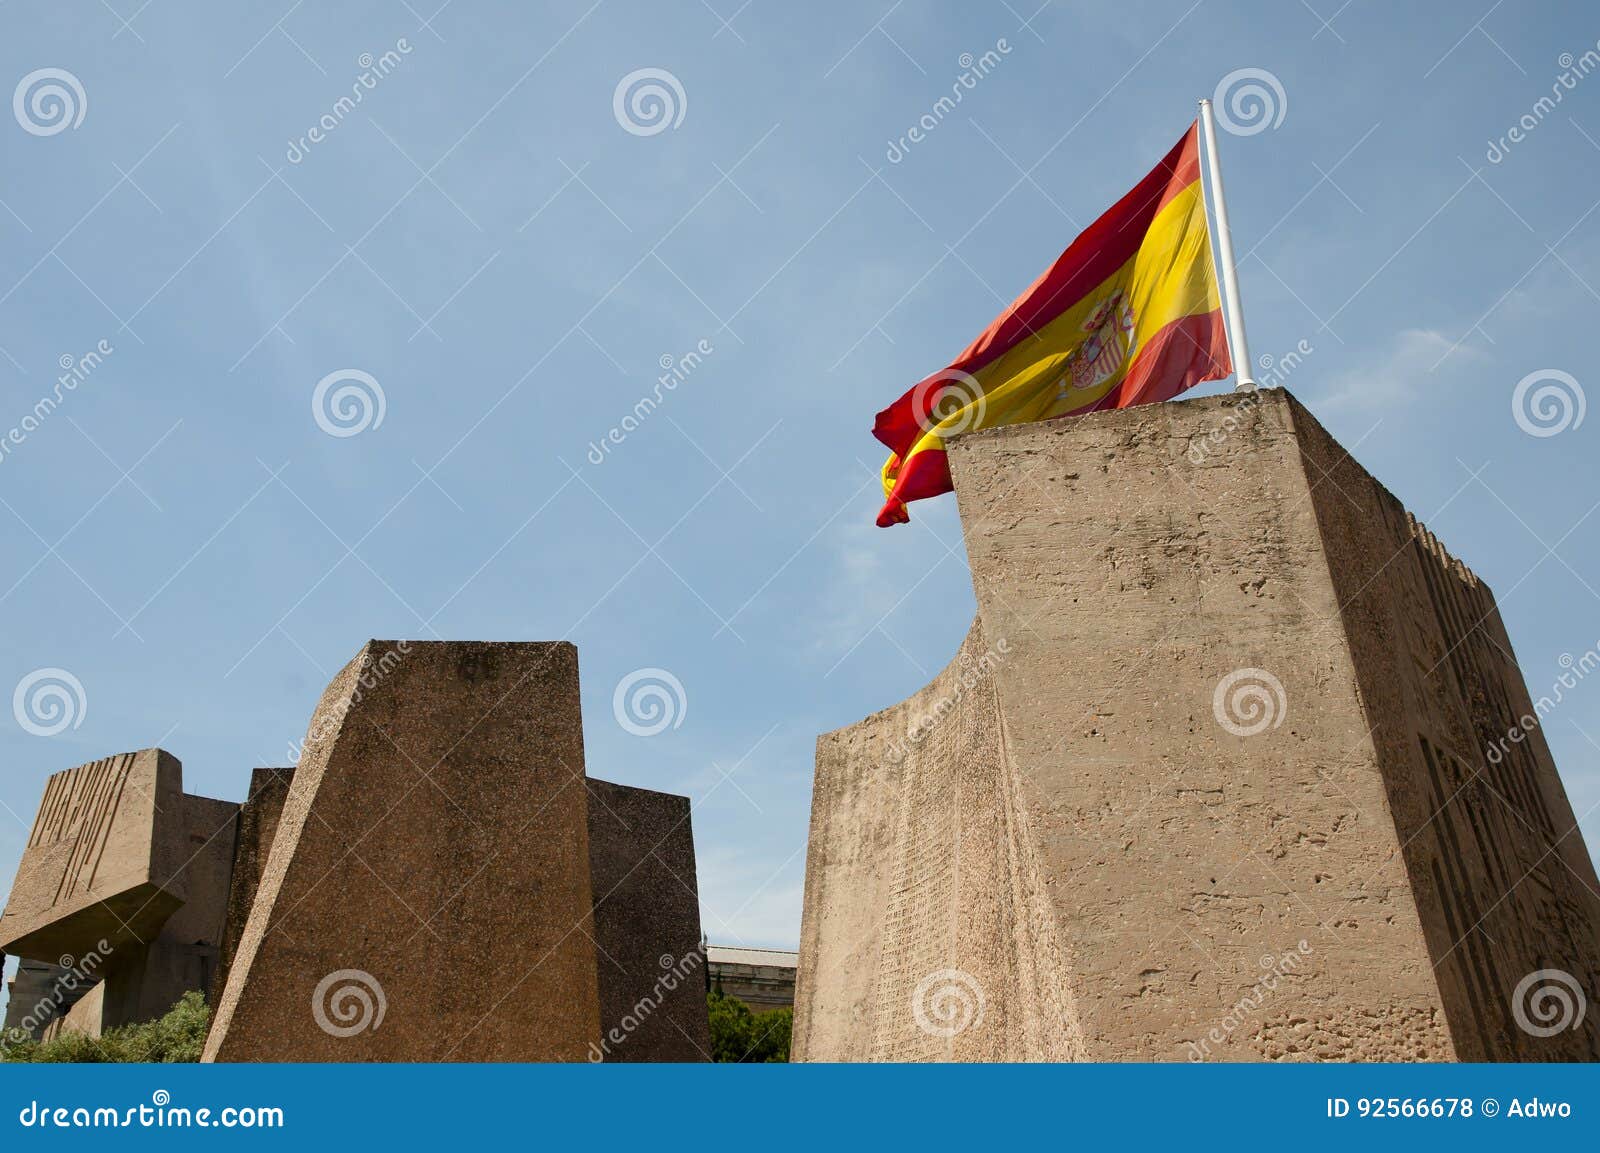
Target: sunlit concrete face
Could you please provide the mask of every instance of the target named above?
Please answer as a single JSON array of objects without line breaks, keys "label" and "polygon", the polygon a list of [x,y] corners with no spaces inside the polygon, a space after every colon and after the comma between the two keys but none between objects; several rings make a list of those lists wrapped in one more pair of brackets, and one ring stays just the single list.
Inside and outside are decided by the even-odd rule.
[{"label": "sunlit concrete face", "polygon": [[[236,804],[183,793],[181,763],[165,750],[149,749],[107,757],[50,776],[0,923],[4,951],[60,967],[78,995],[59,1026],[97,1036],[104,1028],[159,1017],[188,990],[205,987],[216,968],[225,920],[233,853]],[[38,1020],[41,1014],[24,1005],[23,1016]],[[91,985],[97,985],[92,998],[81,993]]]},{"label": "sunlit concrete face", "polygon": [[1600,1058],[1596,1013],[1549,1032],[1527,1004],[1542,982],[1600,988],[1600,886],[1538,726],[1508,745],[1505,734],[1535,711],[1488,588],[1446,551],[1284,391],[1269,391],[1164,404],[971,434],[954,442],[950,458],[980,613],[957,659],[916,697],[819,740],[795,1026],[798,1059],[1376,1060]]},{"label": "sunlit concrete face", "polygon": [[576,649],[565,643],[372,641],[333,679],[313,716],[298,766],[281,781],[282,795],[245,814],[258,876],[217,1003],[207,1060],[551,1061],[705,1059],[709,1044],[688,800],[589,780],[585,775]]}]

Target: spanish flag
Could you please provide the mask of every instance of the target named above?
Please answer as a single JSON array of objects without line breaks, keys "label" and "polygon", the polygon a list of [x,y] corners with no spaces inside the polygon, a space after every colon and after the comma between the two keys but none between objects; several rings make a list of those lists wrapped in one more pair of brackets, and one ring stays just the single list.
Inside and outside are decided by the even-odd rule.
[{"label": "spanish flag", "polygon": [[1224,378],[1232,372],[1201,190],[1197,127],[1193,124],[1177,144],[1145,178],[1091,226],[949,366],[922,380],[877,416],[873,434],[892,451],[882,471],[886,501],[876,520],[881,527],[909,520],[905,503],[953,490],[945,450],[945,438],[976,428],[1020,423],[1166,400],[1202,381]]}]

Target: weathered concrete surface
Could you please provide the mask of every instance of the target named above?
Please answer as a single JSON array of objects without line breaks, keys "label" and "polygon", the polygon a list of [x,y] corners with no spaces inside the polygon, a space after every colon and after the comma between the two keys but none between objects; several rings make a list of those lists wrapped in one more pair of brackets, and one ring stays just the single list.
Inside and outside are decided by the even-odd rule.
[{"label": "weathered concrete surface", "polygon": [[98,981],[92,996],[83,996],[53,1027],[97,1035],[105,1028],[159,1017],[190,989],[205,989],[215,970],[225,922],[233,853],[236,804],[183,793],[180,762],[162,749],[112,756],[50,777],[0,925],[6,950],[69,970],[81,988]]},{"label": "weathered concrete surface", "polygon": [[41,1040],[53,1040],[65,1033],[75,1033],[97,1039],[109,1028],[113,1027],[106,1014],[105,998],[107,990],[107,983],[102,981],[90,987],[64,1014],[51,1020],[43,1029],[40,1035]]},{"label": "weathered concrete surface", "polygon": [[993,673],[1008,654],[987,644],[975,625],[952,664],[915,697],[819,740],[804,904],[793,1052],[810,1061],[1070,1059],[1082,1056],[1065,985],[1058,980],[1064,966],[1029,847],[1016,835],[1015,785],[1000,751],[1003,743]]},{"label": "weathered concrete surface", "polygon": [[150,941],[187,895],[180,871],[185,855],[186,832],[172,816],[182,807],[181,767],[177,759],[159,748],[115,755],[50,776],[0,922],[0,949],[42,961],[77,952],[87,943],[104,938],[113,944]]},{"label": "weathered concrete surface", "polygon": [[253,904],[294,774],[294,767],[258,768],[252,772],[247,800],[239,808],[230,888],[227,899],[226,924],[215,973],[208,987],[207,1000],[213,1005],[218,1003]]},{"label": "weathered concrete surface", "polygon": [[1526,974],[1560,967],[1587,991],[1600,987],[1600,888],[1542,736],[1493,764],[1485,752],[1531,705],[1488,590],[1435,543],[1285,392],[1273,391],[1164,404],[972,434],[954,442],[950,455],[980,614],[956,662],[910,701],[819,740],[795,1027],[797,1059],[1067,1057],[1087,1059],[1600,1059],[1600,1013],[1546,1039],[1517,1027],[1511,997]]},{"label": "weathered concrete surface", "polygon": [[591,779],[587,781],[589,852],[601,1026],[601,1040],[590,1052],[591,1059],[617,1062],[710,1060],[705,961],[701,948],[695,858],[688,798]]},{"label": "weathered concrete surface", "polygon": [[600,1036],[576,651],[570,644],[373,642],[336,676],[317,708],[204,1054],[208,1060],[584,1060]]}]

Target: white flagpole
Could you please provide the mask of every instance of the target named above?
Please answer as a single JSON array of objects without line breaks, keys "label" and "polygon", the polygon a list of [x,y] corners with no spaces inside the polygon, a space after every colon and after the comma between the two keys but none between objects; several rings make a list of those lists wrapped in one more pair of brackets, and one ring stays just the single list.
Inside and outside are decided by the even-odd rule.
[{"label": "white flagpole", "polygon": [[1218,157],[1211,100],[1201,98],[1199,102],[1215,223],[1215,235],[1226,306],[1230,348],[1236,375],[1236,392],[1256,389],[1248,346],[1236,271],[1222,175]]}]

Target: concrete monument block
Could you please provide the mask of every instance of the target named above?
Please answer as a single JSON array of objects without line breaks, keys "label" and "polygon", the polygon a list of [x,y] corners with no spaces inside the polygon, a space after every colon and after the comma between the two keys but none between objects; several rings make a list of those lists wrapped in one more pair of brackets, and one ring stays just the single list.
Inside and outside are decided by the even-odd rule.
[{"label": "concrete monument block", "polygon": [[182,805],[181,765],[164,750],[149,749],[110,757],[51,775],[0,922],[0,949],[42,961],[77,952],[84,941],[143,942],[154,938],[168,917],[183,903],[186,893],[181,872],[187,839],[176,816]]},{"label": "concrete monument block", "polygon": [[710,1060],[710,1042],[706,998],[706,962],[701,947],[695,859],[688,798],[590,779],[587,783],[590,877],[593,899],[596,960],[602,1030],[600,1041],[590,1052],[591,1059],[614,1062]]},{"label": "concrete monument block", "polygon": [[247,800],[239,807],[233,861],[224,932],[215,973],[208,988],[208,1001],[214,1006],[219,1000],[253,903],[294,773],[293,767],[281,768],[256,768],[252,773]]},{"label": "concrete monument block", "polygon": [[1541,732],[1520,719],[1537,715],[1488,588],[1445,550],[1284,391],[1185,401],[981,432],[956,439],[950,455],[979,614],[952,666],[910,700],[819,740],[795,1025],[797,1059],[1378,1060],[1600,1059],[1600,1013],[1550,1032],[1529,1003],[1542,987],[1600,990],[1600,885]]},{"label": "concrete monument block", "polygon": [[373,642],[366,645],[329,685],[315,713],[205,1048],[207,1060],[585,1060],[600,1031],[576,650],[570,644]]},{"label": "concrete monument block", "polygon": [[223,934],[234,844],[235,804],[183,793],[181,763],[160,748],[112,756],[50,777],[0,924],[6,951],[65,969],[79,990],[94,989],[53,1020],[53,1027],[98,1035],[104,1028],[158,1018],[190,989],[205,989],[215,970]]}]

